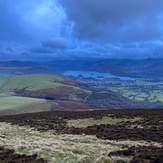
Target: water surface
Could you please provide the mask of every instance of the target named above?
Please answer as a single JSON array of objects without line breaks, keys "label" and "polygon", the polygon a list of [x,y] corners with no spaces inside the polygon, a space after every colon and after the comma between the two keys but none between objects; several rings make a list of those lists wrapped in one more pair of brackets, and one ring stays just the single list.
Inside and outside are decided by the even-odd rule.
[{"label": "water surface", "polygon": [[74,77],[79,77],[90,78],[94,78],[98,79],[103,78],[119,78],[121,80],[136,80],[135,78],[127,77],[127,76],[125,77],[114,75],[110,73],[99,72],[91,71],[78,71],[72,70],[74,71],[66,71],[63,73],[65,76]]}]

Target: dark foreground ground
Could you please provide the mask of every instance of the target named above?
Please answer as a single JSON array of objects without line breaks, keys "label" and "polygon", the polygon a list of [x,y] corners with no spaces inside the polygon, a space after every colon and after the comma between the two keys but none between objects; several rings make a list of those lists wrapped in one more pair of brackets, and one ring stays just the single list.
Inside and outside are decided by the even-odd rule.
[{"label": "dark foreground ground", "polygon": [[[163,110],[154,110],[114,110],[100,111],[78,112],[47,112],[28,114],[10,116],[6,116],[0,117],[0,122],[6,122],[19,125],[25,126],[27,125],[38,130],[42,132],[50,130],[54,130],[56,134],[72,134],[79,135],[83,134],[88,135],[96,135],[99,139],[120,140],[135,140],[133,141],[144,140],[150,142],[155,142],[159,143],[163,145]],[[143,146],[140,148],[134,146],[126,150],[123,150],[109,153],[109,156],[133,157],[131,163],[163,163],[163,147],[155,147],[153,146],[149,147]],[[16,163],[22,162],[26,163],[33,162],[44,163],[44,160],[37,160],[37,156],[32,156],[30,157],[14,155],[13,151],[6,151],[3,147],[0,151],[0,163],[11,163],[11,159],[8,159],[8,157],[14,158],[15,162]],[[112,119],[121,119],[123,120],[116,123],[107,123],[95,124],[82,127],[67,125],[68,121],[72,120],[87,119],[92,118],[95,120],[102,120],[103,116],[108,116]]]},{"label": "dark foreground ground", "polygon": [[48,163],[42,159],[37,159],[37,155],[28,156],[24,155],[15,154],[14,151],[15,150],[5,149],[2,147],[0,149],[0,163]]}]

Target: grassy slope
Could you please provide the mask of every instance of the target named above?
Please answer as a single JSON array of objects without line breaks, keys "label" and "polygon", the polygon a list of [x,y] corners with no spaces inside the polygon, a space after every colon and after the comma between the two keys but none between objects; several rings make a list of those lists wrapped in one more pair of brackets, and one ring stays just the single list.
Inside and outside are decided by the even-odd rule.
[{"label": "grassy slope", "polygon": [[11,109],[15,109],[28,105],[33,104],[46,102],[44,101],[46,100],[38,99],[23,97],[9,96],[7,97],[1,97],[0,100],[0,110]]},{"label": "grassy slope", "polygon": [[[74,96],[81,92],[85,92],[86,94],[89,93],[85,90],[83,90],[78,87],[71,81],[63,77],[55,75],[23,75],[19,76],[5,77],[0,77],[0,114],[9,114],[22,113],[43,111],[47,111],[51,109],[51,103],[46,100],[34,98],[22,97],[15,96],[14,91],[15,90],[19,90],[24,89],[30,91],[38,91],[46,89],[62,92],[70,91]],[[55,105],[57,108],[57,104],[53,101],[53,106]]]},{"label": "grassy slope", "polygon": [[[25,97],[9,96],[7,97],[0,97],[0,115],[11,115],[16,114],[31,113],[36,112],[49,111],[51,108],[51,103],[46,101],[46,100],[41,99],[37,99]],[[57,105],[54,101],[52,105],[57,107]]]},{"label": "grassy slope", "polygon": [[[80,90],[80,88],[76,86],[75,85],[72,81],[67,81],[69,80],[63,77],[51,75],[20,75],[22,76],[18,76],[10,77],[0,78],[0,93],[8,92],[12,92],[15,89],[19,89],[34,90],[38,90],[52,88],[54,89],[62,87],[67,88],[71,88],[75,90]],[[86,91],[85,89],[84,91]]]},{"label": "grassy slope", "polygon": [[21,89],[25,88],[30,90],[30,89],[34,90],[52,87],[57,87],[58,85],[62,85],[63,81],[64,83],[64,78],[58,76],[46,75],[20,75],[22,76],[18,76],[10,77],[0,78],[0,87],[3,92],[7,92],[14,89]]},{"label": "grassy slope", "polygon": [[23,89],[23,88],[36,90],[49,87],[57,87],[58,85],[62,85],[62,82],[64,82],[64,79],[62,77],[49,75],[23,75],[23,76],[3,77],[0,78],[0,96],[1,94],[0,101],[0,114],[3,115],[32,112],[47,111],[49,110],[51,106],[46,100],[33,98],[23,97],[18,97],[13,95],[14,88],[15,89]]}]

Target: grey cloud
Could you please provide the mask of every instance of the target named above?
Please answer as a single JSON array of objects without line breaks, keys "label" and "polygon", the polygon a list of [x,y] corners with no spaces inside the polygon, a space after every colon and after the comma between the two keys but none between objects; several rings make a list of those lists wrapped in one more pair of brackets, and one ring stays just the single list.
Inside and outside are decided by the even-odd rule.
[{"label": "grey cloud", "polygon": [[47,48],[58,49],[65,49],[68,45],[68,43],[65,39],[59,38],[58,39],[45,41],[42,42],[42,46]]},{"label": "grey cloud", "polygon": [[28,57],[34,58],[42,56],[61,56],[69,58],[73,56],[84,57],[127,57],[134,58],[135,56],[140,57],[146,57],[153,56],[162,57],[163,45],[161,41],[163,37],[163,32],[162,27],[163,23],[163,0],[27,0],[0,0],[0,54],[3,56],[13,58],[16,56]]},{"label": "grey cloud", "polygon": [[50,54],[59,53],[59,51],[64,51],[68,46],[68,41],[62,38],[57,38],[57,39],[42,41],[41,45],[36,47],[34,47],[30,49],[30,52],[35,53],[46,54]]},{"label": "grey cloud", "polygon": [[18,21],[17,21],[14,19],[18,17],[17,16],[15,12],[14,12],[9,4],[9,1],[3,0],[1,0],[0,3],[0,40],[13,40],[13,38],[16,42],[19,38],[22,42],[22,38],[24,37],[24,33],[21,28]]},{"label": "grey cloud", "polygon": [[70,20],[74,22],[74,28],[76,36],[80,38],[85,38],[98,40],[115,41],[137,41],[150,39],[154,39],[160,36],[160,33],[157,20],[158,15],[163,11],[163,1],[161,0],[102,0],[78,0],[80,1],[72,0],[60,0],[65,9],[66,12]]},{"label": "grey cloud", "polygon": [[31,48],[29,51],[32,53],[39,53],[37,54],[41,53],[39,54],[45,54],[54,53],[54,51],[50,49],[41,47],[37,47],[35,48]]}]

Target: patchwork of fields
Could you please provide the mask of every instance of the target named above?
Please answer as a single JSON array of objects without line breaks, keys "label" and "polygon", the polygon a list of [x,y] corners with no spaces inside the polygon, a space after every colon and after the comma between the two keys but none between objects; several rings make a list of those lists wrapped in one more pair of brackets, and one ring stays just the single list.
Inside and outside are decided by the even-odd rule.
[{"label": "patchwork of fields", "polygon": [[[64,77],[60,75],[44,75],[35,74],[31,75],[5,76],[0,77],[0,115],[14,114],[35,112],[57,110],[90,110],[94,109],[127,108],[141,108],[160,107],[160,105],[151,104],[149,103],[161,102],[162,98],[161,90],[162,86],[161,82],[157,84],[153,82],[133,81],[121,81],[113,79],[106,79],[101,81],[97,81],[93,79],[93,84],[88,84],[83,86],[80,82],[83,81],[78,81]],[[156,95],[156,86],[160,92]],[[155,96],[151,100],[152,95]]]},{"label": "patchwork of fields", "polygon": [[84,78],[80,78],[79,81],[94,88],[99,90],[112,91],[127,98],[131,100],[138,101],[156,103],[163,103],[163,81],[161,80],[155,81],[157,80],[148,79],[144,79],[126,80],[121,80],[116,78],[102,79],[93,79],[89,78],[89,79]]},{"label": "patchwork of fields", "polygon": [[132,81],[128,82],[125,81],[120,84],[119,84],[118,88],[116,85],[112,87],[110,87],[110,89],[116,92],[120,93],[126,97],[128,97],[130,99],[141,101],[158,102],[163,102],[163,83],[162,81],[156,82],[158,81],[151,81],[139,79],[141,80]]}]

